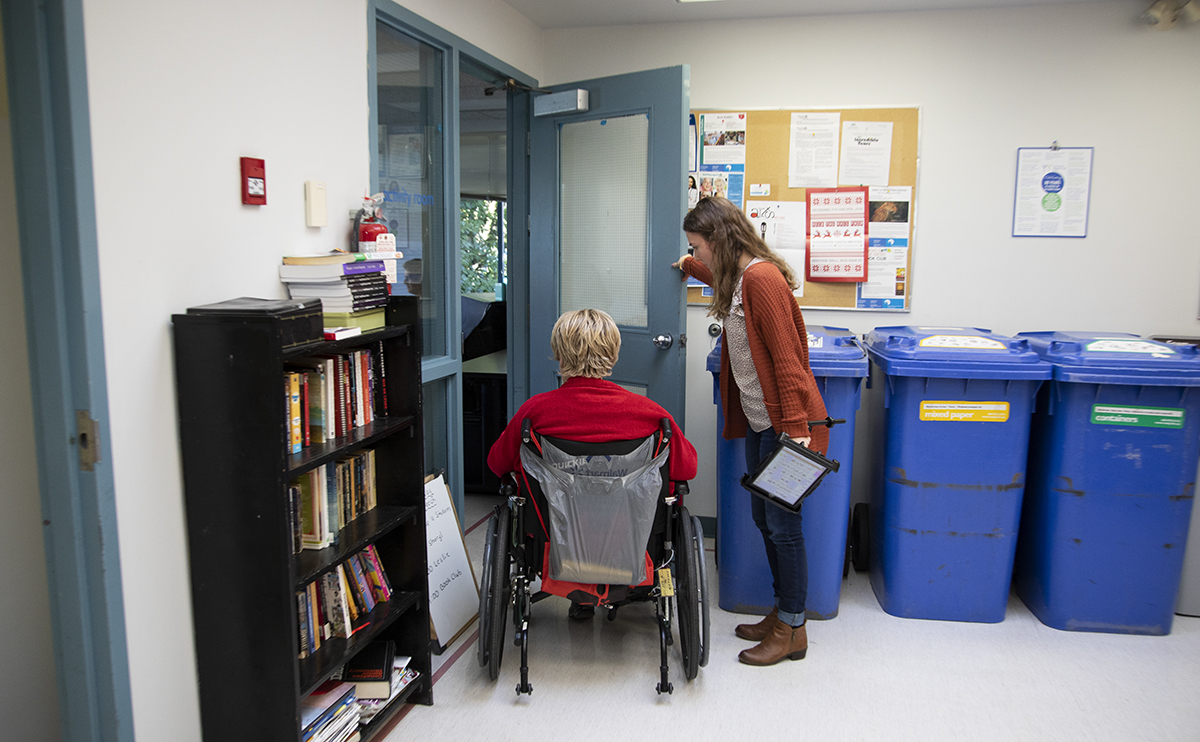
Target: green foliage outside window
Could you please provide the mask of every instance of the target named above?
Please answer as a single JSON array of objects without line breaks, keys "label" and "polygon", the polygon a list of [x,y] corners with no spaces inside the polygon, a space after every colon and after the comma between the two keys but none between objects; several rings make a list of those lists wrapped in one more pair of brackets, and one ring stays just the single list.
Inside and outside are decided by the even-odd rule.
[{"label": "green foliage outside window", "polygon": [[499,255],[499,216],[501,212],[497,201],[474,199],[461,199],[461,293],[491,292],[500,280],[498,275]]}]

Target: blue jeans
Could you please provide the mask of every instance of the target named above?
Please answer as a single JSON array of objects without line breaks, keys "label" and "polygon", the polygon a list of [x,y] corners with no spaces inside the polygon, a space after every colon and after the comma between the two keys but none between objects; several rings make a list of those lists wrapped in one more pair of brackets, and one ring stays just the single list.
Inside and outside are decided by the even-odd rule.
[{"label": "blue jeans", "polygon": [[[756,495],[751,495],[752,520],[762,533],[772,576],[773,587],[779,619],[793,626],[804,624],[807,592],[807,561],[800,513],[792,513]],[[753,472],[761,461],[775,449],[778,437],[773,427],[760,432],[748,430],[745,440],[746,461],[749,472]]]}]

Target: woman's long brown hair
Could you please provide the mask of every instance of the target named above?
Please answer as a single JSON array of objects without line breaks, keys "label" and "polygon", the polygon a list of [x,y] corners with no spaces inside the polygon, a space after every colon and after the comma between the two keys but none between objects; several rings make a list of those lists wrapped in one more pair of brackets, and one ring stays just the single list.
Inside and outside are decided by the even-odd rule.
[{"label": "woman's long brown hair", "polygon": [[744,251],[752,256],[774,264],[783,275],[791,290],[799,288],[795,275],[784,259],[769,248],[743,212],[727,199],[720,197],[704,197],[685,217],[682,230],[702,235],[712,248],[714,265],[708,266],[713,274],[713,299],[708,314],[722,321],[730,312],[733,295],[740,273],[738,262],[740,252]]}]

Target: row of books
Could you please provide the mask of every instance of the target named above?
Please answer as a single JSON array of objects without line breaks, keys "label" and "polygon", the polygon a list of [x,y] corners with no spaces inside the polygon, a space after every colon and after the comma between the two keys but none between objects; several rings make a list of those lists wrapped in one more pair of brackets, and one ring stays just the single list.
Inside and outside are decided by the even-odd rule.
[{"label": "row of books", "polygon": [[338,543],[338,533],[349,523],[378,505],[378,496],[376,483],[375,450],[365,449],[314,469],[289,482],[288,503],[293,532],[293,552],[298,553],[304,549],[319,550]]},{"label": "row of books", "polygon": [[355,684],[336,680],[328,680],[303,699],[300,705],[301,736],[302,742],[357,742],[360,738],[359,728],[361,719]]},{"label": "row of books", "polygon": [[316,356],[291,362],[284,375],[287,416],[287,433],[292,453],[299,453],[309,445],[323,443],[347,434],[353,429],[367,424],[376,417],[387,414],[386,375],[383,346],[381,342],[374,347]]},{"label": "row of books", "polygon": [[375,548],[371,545],[353,555],[297,592],[300,647],[299,657],[304,658],[319,650],[323,643],[332,638],[347,638],[367,624],[366,617],[378,604],[389,600],[392,594],[391,586]]},{"label": "row of books", "polygon": [[358,726],[365,726],[419,676],[419,672],[410,666],[411,657],[396,655],[392,640],[378,640],[370,643],[334,673],[333,677],[321,685],[301,702],[301,717],[304,741],[319,742],[326,740],[350,740],[354,732],[348,732],[349,722],[345,721],[346,713],[354,717],[356,731]]}]

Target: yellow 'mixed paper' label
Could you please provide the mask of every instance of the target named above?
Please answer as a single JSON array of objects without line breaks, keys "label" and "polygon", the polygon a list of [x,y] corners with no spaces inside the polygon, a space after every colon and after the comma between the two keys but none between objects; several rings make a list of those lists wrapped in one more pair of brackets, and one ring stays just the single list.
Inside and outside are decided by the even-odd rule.
[{"label": "yellow 'mixed paper' label", "polygon": [[658,568],[659,586],[663,597],[670,597],[674,595],[674,591],[672,577],[669,568]]},{"label": "yellow 'mixed paper' label", "polygon": [[919,419],[923,421],[982,422],[1005,422],[1009,419],[1009,402],[935,401],[922,401],[920,404]]}]

